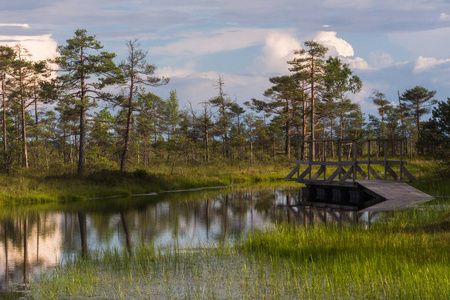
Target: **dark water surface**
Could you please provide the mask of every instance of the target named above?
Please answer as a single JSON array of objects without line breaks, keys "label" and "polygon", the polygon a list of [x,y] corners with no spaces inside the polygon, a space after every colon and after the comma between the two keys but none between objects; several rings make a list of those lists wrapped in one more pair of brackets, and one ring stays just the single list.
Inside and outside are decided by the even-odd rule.
[{"label": "dark water surface", "polygon": [[269,227],[276,222],[291,222],[301,224],[336,222],[346,222],[351,223],[363,220],[367,221],[368,217],[356,212],[345,212],[334,209],[303,207],[286,207],[298,202],[300,198],[300,188],[232,188],[134,197],[70,202],[62,204],[4,207],[0,209],[0,292],[5,292],[11,284],[20,285],[39,278],[43,274],[51,271],[53,267],[76,255],[113,248],[126,249],[143,243],[160,247],[169,246],[175,243],[180,247],[194,247],[198,245],[212,245],[219,242],[240,239],[248,230]]}]

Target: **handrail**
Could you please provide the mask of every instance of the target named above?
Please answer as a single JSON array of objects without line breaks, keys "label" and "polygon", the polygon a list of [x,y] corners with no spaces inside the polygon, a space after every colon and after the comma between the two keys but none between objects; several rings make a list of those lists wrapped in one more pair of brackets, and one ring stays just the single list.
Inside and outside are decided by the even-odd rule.
[{"label": "handrail", "polygon": [[[383,179],[370,165],[384,165],[384,180],[387,180],[389,174],[396,181],[402,181],[404,174],[411,181],[416,181],[415,177],[404,167],[408,163],[403,160],[402,151],[403,153],[403,143],[406,139],[401,138],[385,139],[351,140],[347,139],[323,140],[301,140],[300,143],[309,143],[309,151],[308,160],[295,160],[294,162],[297,166],[284,178],[290,180],[297,172],[297,181],[301,182],[312,181],[316,181],[323,173],[323,180],[326,182],[333,182],[337,176],[340,183],[351,178],[354,184],[359,173],[364,179],[371,180],[372,175],[376,179],[381,180]],[[388,160],[388,142],[399,142],[398,153],[399,160]],[[382,160],[371,160],[371,142],[378,142],[378,150],[383,149]],[[327,152],[326,143],[332,143],[331,148],[334,158],[334,143],[337,143],[337,161],[327,161]],[[321,161],[315,161],[313,143],[322,143],[322,150]],[[367,160],[358,160],[358,146],[362,147],[365,143],[367,146]],[[351,148],[348,148],[348,157],[352,156],[352,160],[342,160],[342,146],[347,146],[351,143]],[[335,166],[338,168],[327,179],[327,166]],[[400,165],[399,175],[390,167],[393,165]],[[300,165],[308,165],[307,169],[300,174]],[[313,175],[312,166],[320,166],[319,170]],[[367,165],[367,175],[362,169],[359,165]],[[395,144],[391,144],[393,153],[396,148]],[[348,171],[344,167],[351,167]],[[304,178],[308,176],[308,181]]]}]

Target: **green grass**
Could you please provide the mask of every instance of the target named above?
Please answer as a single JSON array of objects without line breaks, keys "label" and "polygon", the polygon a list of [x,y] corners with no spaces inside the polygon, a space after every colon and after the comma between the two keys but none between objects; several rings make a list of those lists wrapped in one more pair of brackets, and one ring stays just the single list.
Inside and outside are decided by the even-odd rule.
[{"label": "green grass", "polygon": [[54,273],[40,281],[31,284],[29,298],[54,299],[106,298],[127,299],[176,299],[181,298],[196,299],[450,299],[450,212],[448,206],[438,205],[426,209],[405,211],[386,216],[382,222],[370,225],[327,225],[299,227],[284,224],[259,232],[254,232],[235,245],[225,244],[210,248],[181,249],[177,247],[155,250],[152,245],[142,245],[134,249],[132,253],[110,250],[95,254],[87,258],[76,257],[71,263],[56,269]]},{"label": "green grass", "polygon": [[279,166],[257,166],[243,170],[236,167],[209,165],[196,168],[184,168],[178,173],[171,173],[169,168],[158,168],[146,171],[138,170],[131,172],[123,172],[108,170],[93,172],[83,177],[67,174],[57,174],[49,175],[44,172],[37,172],[33,170],[26,171],[10,176],[0,174],[0,204],[19,204],[42,203],[122,195],[125,196],[172,190],[182,190],[203,187],[224,186],[236,184],[253,184],[263,182],[274,182],[286,175],[287,167]]}]

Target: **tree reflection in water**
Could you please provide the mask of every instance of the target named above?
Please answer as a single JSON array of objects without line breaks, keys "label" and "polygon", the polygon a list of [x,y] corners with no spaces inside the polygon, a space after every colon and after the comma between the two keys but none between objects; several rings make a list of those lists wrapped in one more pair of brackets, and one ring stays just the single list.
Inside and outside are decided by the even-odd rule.
[{"label": "tree reflection in water", "polygon": [[36,279],[56,265],[78,255],[87,256],[88,252],[114,248],[131,252],[134,244],[145,244],[160,247],[176,244],[180,247],[193,247],[221,241],[240,239],[247,230],[263,228],[277,222],[287,222],[299,225],[322,223],[352,223],[362,220],[366,222],[374,221],[373,216],[364,216],[356,211],[344,212],[329,207],[317,208],[302,205],[299,188],[285,189],[256,187],[201,191],[197,192],[165,194],[154,196],[74,202],[62,204],[5,208],[0,214],[0,233],[1,237],[0,250],[0,292],[8,291],[8,284],[27,283],[31,278]]}]

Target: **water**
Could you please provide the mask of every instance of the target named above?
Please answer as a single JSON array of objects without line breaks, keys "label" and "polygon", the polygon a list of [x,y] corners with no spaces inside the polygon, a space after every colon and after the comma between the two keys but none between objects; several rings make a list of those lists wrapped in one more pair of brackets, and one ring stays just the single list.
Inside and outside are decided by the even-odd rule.
[{"label": "water", "polygon": [[77,255],[113,248],[122,249],[130,249],[141,243],[162,247],[176,244],[181,248],[194,247],[200,244],[204,246],[213,245],[220,242],[239,239],[250,230],[272,226],[276,222],[290,222],[298,224],[310,224],[314,223],[370,221],[371,216],[363,215],[356,212],[344,212],[332,209],[305,207],[286,207],[300,202],[300,189],[264,188],[235,188],[123,198],[71,202],[64,204],[54,204],[27,206],[4,207],[0,213],[0,292],[6,292],[11,284],[20,285],[39,278],[43,274],[50,272],[54,267]]}]

